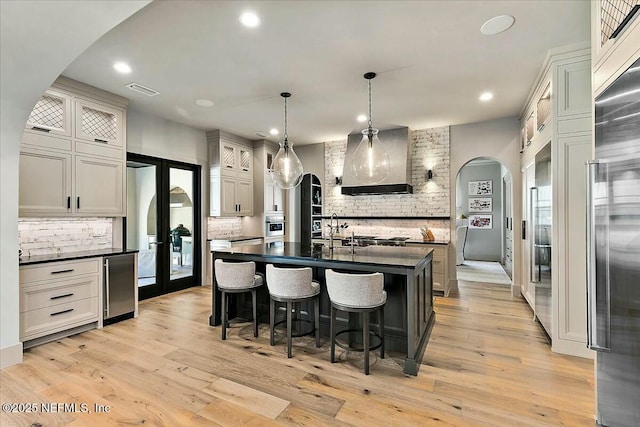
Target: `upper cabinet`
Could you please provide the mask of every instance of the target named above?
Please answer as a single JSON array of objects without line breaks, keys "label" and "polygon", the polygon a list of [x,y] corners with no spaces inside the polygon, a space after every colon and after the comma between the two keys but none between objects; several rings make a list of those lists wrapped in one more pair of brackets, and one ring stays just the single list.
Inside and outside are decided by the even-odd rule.
[{"label": "upper cabinet", "polygon": [[114,217],[126,214],[126,99],[61,76],[36,104],[28,119],[21,144],[19,189],[19,215],[24,217],[33,216],[97,216]]},{"label": "upper cabinet", "polygon": [[53,90],[47,90],[43,96],[38,100],[27,121],[25,130],[55,135],[71,136],[71,106],[72,100],[71,96],[61,92]]},{"label": "upper cabinet", "polygon": [[209,148],[210,196],[210,216],[253,216],[253,147],[251,141],[220,130],[213,130],[206,133]]},{"label": "upper cabinet", "polygon": [[605,89],[640,56],[640,2],[636,0],[593,0],[591,4],[591,43],[593,62],[593,91],[596,96]]}]

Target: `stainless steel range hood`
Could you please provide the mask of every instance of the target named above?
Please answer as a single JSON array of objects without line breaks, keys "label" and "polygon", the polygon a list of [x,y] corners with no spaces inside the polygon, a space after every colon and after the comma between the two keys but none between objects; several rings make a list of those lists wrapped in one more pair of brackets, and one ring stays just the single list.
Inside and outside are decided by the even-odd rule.
[{"label": "stainless steel range hood", "polygon": [[390,162],[390,173],[381,183],[374,185],[363,185],[356,180],[352,166],[353,154],[363,138],[361,132],[353,132],[348,135],[347,151],[343,171],[341,192],[345,195],[353,195],[408,194],[413,193],[413,187],[411,183],[411,146],[408,126],[394,129],[383,130],[379,131],[379,137],[389,156]]}]

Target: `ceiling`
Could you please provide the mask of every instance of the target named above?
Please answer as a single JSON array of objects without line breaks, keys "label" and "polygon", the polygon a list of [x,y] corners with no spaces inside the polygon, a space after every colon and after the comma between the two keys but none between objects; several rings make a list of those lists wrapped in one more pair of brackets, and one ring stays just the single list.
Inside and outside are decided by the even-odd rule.
[{"label": "ceiling", "polygon": [[[356,121],[356,116],[367,112],[367,82],[362,75],[370,70],[379,73],[373,81],[373,125],[382,128],[392,125],[408,126],[414,129],[474,122],[518,115],[549,49],[590,40],[590,1],[548,1],[216,1],[154,1],[101,38],[68,67],[63,75],[128,98],[131,108],[206,130],[219,128],[252,139],[261,139],[254,133],[283,127],[283,102],[279,92],[292,92],[288,102],[290,140],[298,144],[345,139],[347,133],[366,126]],[[482,35],[479,28],[487,20],[502,13],[515,16],[515,25],[506,32],[491,36]],[[239,22],[239,15],[250,9],[262,18],[259,28],[245,28]],[[161,92],[150,98],[123,87],[133,81]],[[126,61],[134,71],[126,75],[117,73],[111,66],[116,61]],[[496,97],[484,104],[477,99],[483,91],[492,91]],[[195,105],[197,99],[211,99],[215,105],[209,108]]]}]

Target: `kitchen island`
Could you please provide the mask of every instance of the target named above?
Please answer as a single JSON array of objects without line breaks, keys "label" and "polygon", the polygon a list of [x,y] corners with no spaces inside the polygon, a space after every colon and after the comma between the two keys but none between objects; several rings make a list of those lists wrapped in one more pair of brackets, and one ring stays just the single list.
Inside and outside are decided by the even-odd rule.
[{"label": "kitchen island", "polygon": [[[405,356],[404,372],[413,376],[417,374],[435,319],[432,294],[432,250],[423,248],[387,247],[372,246],[352,249],[339,247],[331,250],[325,247],[303,245],[299,243],[286,242],[277,246],[268,244],[243,246],[212,251],[213,262],[217,259],[241,261],[255,261],[257,272],[264,272],[266,264],[296,267],[304,266],[313,268],[313,277],[321,283],[320,308],[322,333],[327,337],[330,311],[330,302],[324,284],[324,273],[326,269],[357,273],[378,272],[384,273],[387,298],[385,309],[385,345],[388,350],[402,352]],[[209,320],[211,326],[220,325],[220,295],[214,273],[212,283],[212,313]],[[258,299],[259,320],[268,321],[268,292],[266,286],[261,289]],[[353,325],[353,320],[338,319],[339,326]]]}]

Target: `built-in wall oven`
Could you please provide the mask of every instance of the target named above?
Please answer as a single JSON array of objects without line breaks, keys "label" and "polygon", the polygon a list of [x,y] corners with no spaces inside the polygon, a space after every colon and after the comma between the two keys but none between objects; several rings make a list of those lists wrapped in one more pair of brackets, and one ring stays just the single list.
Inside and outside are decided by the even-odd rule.
[{"label": "built-in wall oven", "polygon": [[266,237],[271,237],[284,236],[285,232],[285,219],[284,215],[273,215],[269,216],[266,216]]}]

